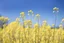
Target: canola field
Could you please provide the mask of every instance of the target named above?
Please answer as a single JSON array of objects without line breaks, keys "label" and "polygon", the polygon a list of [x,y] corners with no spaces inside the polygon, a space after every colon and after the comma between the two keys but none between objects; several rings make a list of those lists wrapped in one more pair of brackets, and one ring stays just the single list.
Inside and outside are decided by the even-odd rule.
[{"label": "canola field", "polygon": [[[0,28],[0,43],[64,43],[64,32],[63,25],[61,24],[60,23],[59,28],[56,28],[54,24],[53,23],[52,28],[49,24],[48,25],[46,20],[44,20],[42,24],[43,25],[39,25],[39,22],[40,16],[38,13],[36,16],[37,23],[35,24],[33,24],[31,19],[29,20],[25,20],[24,17],[25,19],[25,14],[26,13],[22,12],[20,14],[20,18],[18,18],[16,18],[16,20],[12,22],[7,25],[3,25],[3,28]],[[27,12],[29,12],[29,14],[27,15],[31,16],[29,15],[31,11],[32,13],[31,12],[32,16],[34,16],[33,13],[31,10]],[[22,23],[21,24],[20,19],[21,18],[22,19]],[[64,21],[64,20],[63,18],[62,23]],[[2,19],[2,18],[1,17],[1,19]],[[6,18],[6,20],[7,20],[7,19]]]}]

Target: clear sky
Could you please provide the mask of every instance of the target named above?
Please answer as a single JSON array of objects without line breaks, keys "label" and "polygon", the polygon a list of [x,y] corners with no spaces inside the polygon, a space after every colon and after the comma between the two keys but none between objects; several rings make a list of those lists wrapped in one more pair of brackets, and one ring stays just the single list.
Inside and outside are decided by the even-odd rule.
[{"label": "clear sky", "polygon": [[[40,22],[41,24],[43,20],[47,20],[50,25],[54,23],[55,17],[55,15],[53,13],[53,7],[58,7],[59,9],[59,13],[56,15],[58,15],[57,18],[57,25],[59,25],[61,21],[62,18],[64,18],[64,0],[0,0],[0,14],[4,16],[6,16],[10,18],[10,21],[8,22],[14,21],[16,17],[19,17],[20,16],[20,12],[24,11],[26,16],[26,19],[29,19],[28,15],[26,14],[28,14],[28,10],[33,10],[35,15],[37,14],[37,13],[41,15],[41,20]],[[33,24],[34,23],[37,21],[33,20]]]}]

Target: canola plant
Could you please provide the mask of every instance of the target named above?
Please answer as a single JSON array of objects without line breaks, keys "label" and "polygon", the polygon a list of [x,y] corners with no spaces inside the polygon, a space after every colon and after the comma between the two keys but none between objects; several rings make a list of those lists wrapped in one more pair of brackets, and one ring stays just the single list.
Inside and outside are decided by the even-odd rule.
[{"label": "canola plant", "polygon": [[[25,20],[25,13],[23,12],[20,13],[20,18],[15,18],[17,19],[13,22],[12,22],[6,26],[3,25],[3,29],[0,29],[0,43],[64,43],[64,32],[63,25],[61,24],[60,23],[59,28],[54,28],[54,25],[55,27],[54,23],[52,26],[53,28],[51,28],[51,27],[49,24],[48,25],[46,20],[44,20],[41,26],[39,24],[40,16],[38,13],[36,16],[36,20],[39,22],[33,25],[32,21],[30,20]],[[33,14],[34,14],[32,10],[28,11],[30,13],[28,15],[32,16]],[[20,21],[21,17],[22,19],[22,24]],[[62,23],[64,22],[64,19],[62,19]],[[30,15],[31,13],[32,15]]]}]

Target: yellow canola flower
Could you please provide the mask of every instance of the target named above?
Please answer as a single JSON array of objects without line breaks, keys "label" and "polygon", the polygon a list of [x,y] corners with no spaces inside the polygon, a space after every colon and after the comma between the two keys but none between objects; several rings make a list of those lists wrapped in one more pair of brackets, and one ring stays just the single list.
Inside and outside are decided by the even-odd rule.
[{"label": "yellow canola flower", "polygon": [[6,16],[5,20],[9,20],[8,16],[7,18]]},{"label": "yellow canola flower", "polygon": [[37,22],[34,26],[36,29],[38,27],[38,23]]},{"label": "yellow canola flower", "polygon": [[21,18],[25,17],[25,13],[23,12],[21,12],[20,15],[20,17],[23,17]]},{"label": "yellow canola flower", "polygon": [[49,25],[47,25],[47,29],[51,29],[51,26]]},{"label": "yellow canola flower", "polygon": [[27,25],[27,20],[25,20],[24,23],[24,25]]},{"label": "yellow canola flower", "polygon": [[38,15],[37,13],[36,17],[40,17],[39,13]]},{"label": "yellow canola flower", "polygon": [[62,27],[61,23],[59,26],[60,27]]},{"label": "yellow canola flower", "polygon": [[28,24],[32,24],[32,21],[30,20],[28,20]]},{"label": "yellow canola flower", "polygon": [[32,22],[33,21],[29,20],[27,22],[28,27],[32,27]]},{"label": "yellow canola flower", "polygon": [[44,27],[45,26],[47,25],[47,21],[45,19],[43,22]]},{"label": "yellow canola flower", "polygon": [[59,28],[62,28],[63,30],[63,25],[61,24],[60,23]]},{"label": "yellow canola flower", "polygon": [[54,11],[58,11],[60,9],[56,7],[53,8]]},{"label": "yellow canola flower", "polygon": [[44,19],[43,23],[47,23],[46,19],[45,21]]},{"label": "yellow canola flower", "polygon": [[64,18],[63,17],[62,22],[64,22]]},{"label": "yellow canola flower", "polygon": [[[23,26],[20,22],[16,22],[20,20],[19,18],[16,18],[16,21],[10,23],[10,25],[9,23],[7,27],[2,29],[0,32],[0,43],[3,43],[1,42],[6,43],[39,43],[37,42],[42,43],[63,43],[64,41],[64,29],[63,31],[61,23],[58,29],[51,29],[51,26],[47,24],[47,21],[45,20],[44,19],[43,24],[46,24],[40,27],[39,28],[39,24],[38,23],[34,24],[34,28],[23,28]],[[22,22],[25,22],[23,23],[27,25],[26,26],[30,27],[32,25],[32,21],[30,20],[26,20]],[[37,17],[39,17],[40,17],[38,13]],[[0,19],[4,18],[5,17],[1,17]],[[23,14],[24,14],[25,13],[20,13]],[[51,25],[54,26],[54,25],[55,24]],[[6,26],[4,25],[3,25],[4,27]],[[25,15],[23,15],[23,16],[24,16]],[[37,18],[37,19],[38,19],[39,18]],[[4,20],[5,19],[3,19],[3,20]],[[7,20],[7,19],[6,18],[6,20]],[[2,42],[2,40],[3,40],[3,41]]]},{"label": "yellow canola flower", "polygon": [[40,18],[40,14],[36,14],[35,19],[39,20]]},{"label": "yellow canola flower", "polygon": [[25,25],[29,25],[28,24],[32,25],[32,21],[30,20],[25,20],[24,23]]},{"label": "yellow canola flower", "polygon": [[6,16],[3,21],[5,22],[9,20],[8,16],[7,18]]},{"label": "yellow canola flower", "polygon": [[59,8],[55,7],[53,9],[53,13],[58,12],[59,12]]},{"label": "yellow canola flower", "polygon": [[52,24],[52,27],[56,26],[54,25],[56,24]]},{"label": "yellow canola flower", "polygon": [[27,12],[32,12],[32,10],[30,10]]},{"label": "yellow canola flower", "polygon": [[3,15],[1,18],[0,16],[0,20],[4,20],[4,19]]},{"label": "yellow canola flower", "polygon": [[16,18],[16,21],[20,21],[20,18]]},{"label": "yellow canola flower", "polygon": [[7,17],[2,16],[1,18],[0,16],[0,20],[3,22],[6,22],[10,19]]},{"label": "yellow canola flower", "polygon": [[34,14],[32,10],[29,10],[28,13],[29,16],[31,13],[32,17]]}]

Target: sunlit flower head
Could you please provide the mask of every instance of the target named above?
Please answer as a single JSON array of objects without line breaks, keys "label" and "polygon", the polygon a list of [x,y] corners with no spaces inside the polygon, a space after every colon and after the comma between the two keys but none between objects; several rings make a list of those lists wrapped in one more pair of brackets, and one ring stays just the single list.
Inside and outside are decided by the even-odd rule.
[{"label": "sunlit flower head", "polygon": [[58,11],[60,9],[56,7],[53,8],[54,11]]},{"label": "sunlit flower head", "polygon": [[28,13],[28,15],[32,15],[33,17],[34,14],[32,10],[29,10]]},{"label": "sunlit flower head", "polygon": [[28,20],[28,22],[31,22],[31,20]]},{"label": "sunlit flower head", "polygon": [[9,20],[9,18],[7,17],[4,19]]},{"label": "sunlit flower head", "polygon": [[59,8],[55,7],[53,9],[53,13],[58,12],[59,12]]},{"label": "sunlit flower head", "polygon": [[20,17],[24,17],[25,15],[24,11],[23,13],[22,11],[20,14]]},{"label": "sunlit flower head", "polygon": [[64,21],[64,17],[61,22],[61,25]]},{"label": "sunlit flower head", "polygon": [[27,25],[28,20],[25,20],[24,23],[24,25]]},{"label": "sunlit flower head", "polygon": [[37,13],[35,19],[40,19],[40,15],[38,14]]},{"label": "sunlit flower head", "polygon": [[16,21],[20,21],[20,18],[16,18]]},{"label": "sunlit flower head", "polygon": [[64,18],[63,17],[62,22],[64,22]]},{"label": "sunlit flower head", "polygon": [[56,24],[52,24],[52,27],[56,26],[54,25]]},{"label": "sunlit flower head", "polygon": [[62,23],[61,25],[60,23],[59,28],[63,27]]},{"label": "sunlit flower head", "polygon": [[46,19],[45,21],[44,19],[43,23],[47,23]]},{"label": "sunlit flower head", "polygon": [[31,24],[32,26],[32,21],[30,20],[28,20],[28,24]]},{"label": "sunlit flower head", "polygon": [[8,21],[10,19],[7,17],[2,17],[4,16],[0,17],[0,20],[3,21]]},{"label": "sunlit flower head", "polygon": [[42,23],[43,26],[46,26],[47,25],[47,21],[45,19]]},{"label": "sunlit flower head", "polygon": [[1,18],[0,16],[0,20],[3,20],[4,19],[3,15]]},{"label": "sunlit flower head", "polygon": [[36,17],[40,17],[40,15],[38,14],[36,14]]},{"label": "sunlit flower head", "polygon": [[32,12],[32,10],[30,10],[27,12]]},{"label": "sunlit flower head", "polygon": [[36,29],[38,27],[38,23],[37,22],[34,26]]}]

